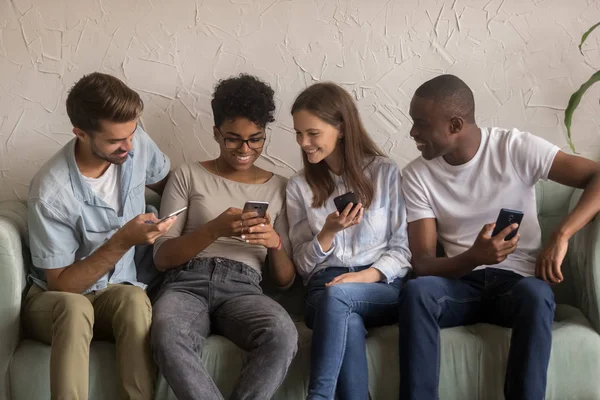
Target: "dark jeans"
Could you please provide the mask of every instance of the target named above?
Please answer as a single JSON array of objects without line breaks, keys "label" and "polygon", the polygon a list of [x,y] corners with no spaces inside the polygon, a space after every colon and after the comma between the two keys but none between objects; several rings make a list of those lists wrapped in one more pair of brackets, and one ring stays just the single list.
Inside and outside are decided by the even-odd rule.
[{"label": "dark jeans", "polygon": [[193,260],[184,266],[168,272],[158,298],[153,308],[153,321],[151,331],[151,341],[155,358],[162,373],[179,400],[201,400],[223,399],[222,395],[204,367],[199,354],[210,332],[224,336],[249,353],[230,399],[270,399],[282,382],[297,349],[297,330],[287,312],[277,303],[263,294],[259,284],[261,279],[259,273],[247,265],[229,259],[215,258]]},{"label": "dark jeans", "polygon": [[513,328],[504,390],[506,399],[542,400],[545,395],[548,364],[551,350],[552,328],[555,306],[553,293],[548,283],[533,277],[525,277],[509,271],[492,268],[486,268],[466,275],[460,279],[451,279],[429,276],[415,279],[406,283],[399,298],[400,398],[421,400],[438,399],[439,364],[440,360],[440,328],[471,324],[482,322]]},{"label": "dark jeans", "polygon": [[398,278],[392,283],[346,283],[325,287],[333,278],[344,273],[366,269],[369,266],[352,268],[331,267],[319,272],[309,280],[305,306],[306,324],[313,330],[311,360],[311,368],[308,395],[308,399],[333,399],[337,389],[338,397],[344,400],[355,399],[368,400],[368,374],[366,352],[366,328],[389,324],[397,323],[397,298],[404,279]]}]

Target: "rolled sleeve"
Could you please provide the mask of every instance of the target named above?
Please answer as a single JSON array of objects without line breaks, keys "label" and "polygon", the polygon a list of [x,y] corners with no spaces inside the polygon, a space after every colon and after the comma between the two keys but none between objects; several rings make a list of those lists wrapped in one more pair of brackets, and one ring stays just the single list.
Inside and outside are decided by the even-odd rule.
[{"label": "rolled sleeve", "polygon": [[66,221],[64,217],[40,200],[29,201],[28,208],[28,217],[29,239],[33,265],[38,268],[43,269],[51,269],[62,268],[70,265],[75,262],[76,252],[80,246],[80,242],[74,229]]}]

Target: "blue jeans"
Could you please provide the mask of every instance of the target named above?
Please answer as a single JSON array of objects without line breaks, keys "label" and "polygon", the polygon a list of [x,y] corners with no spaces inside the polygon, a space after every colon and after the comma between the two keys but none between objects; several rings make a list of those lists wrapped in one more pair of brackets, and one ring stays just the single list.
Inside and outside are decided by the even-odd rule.
[{"label": "blue jeans", "polygon": [[247,352],[242,370],[232,393],[227,397],[232,400],[270,399],[284,380],[287,370],[297,350],[297,330],[288,313],[276,302],[263,294],[259,285],[261,278],[260,274],[249,266],[233,260],[218,258],[202,258],[193,260],[181,267],[168,271],[165,276],[163,285],[153,309],[151,333],[151,341],[155,359],[166,380],[179,400],[222,400],[223,396],[210,376],[199,355],[210,333],[222,335]]},{"label": "blue jeans", "polygon": [[338,398],[346,400],[357,399],[363,400],[368,399],[368,374],[366,354],[366,328],[376,326],[397,323],[396,305],[403,279],[399,278],[390,284],[384,283],[346,283],[325,287],[334,277],[351,271],[358,272],[369,267],[355,267],[357,268],[330,267],[319,272],[309,280],[305,306],[306,324],[313,330],[310,378],[308,392],[308,399],[333,399],[337,389]]},{"label": "blue jeans", "polygon": [[399,313],[401,320],[399,327],[400,373],[400,399],[438,399],[440,328],[471,324],[482,322],[513,328],[504,389],[505,399],[524,399],[531,400],[544,399],[546,389],[547,371],[551,348],[552,328],[555,306],[553,292],[548,284],[534,277],[525,277],[509,271],[492,268],[471,272],[460,279],[450,279],[432,276],[420,277],[406,283],[399,297]]}]

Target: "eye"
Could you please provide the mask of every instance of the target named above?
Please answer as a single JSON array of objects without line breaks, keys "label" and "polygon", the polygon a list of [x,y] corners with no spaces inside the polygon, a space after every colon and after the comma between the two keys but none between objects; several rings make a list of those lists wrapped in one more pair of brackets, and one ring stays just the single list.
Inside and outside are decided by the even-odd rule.
[{"label": "eye", "polygon": [[252,143],[258,143],[262,141],[263,140],[265,139],[263,138],[252,138],[248,140]]}]

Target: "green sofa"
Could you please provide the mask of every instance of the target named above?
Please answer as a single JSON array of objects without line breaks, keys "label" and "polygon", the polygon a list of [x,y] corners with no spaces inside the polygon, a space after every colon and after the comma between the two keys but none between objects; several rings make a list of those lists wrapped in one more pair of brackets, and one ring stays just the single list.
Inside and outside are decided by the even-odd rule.
[{"label": "green sofa", "polygon": [[[600,226],[597,218],[573,238],[563,269],[565,282],[555,287],[557,304],[546,398],[554,400],[577,399],[600,400]],[[26,208],[22,202],[2,202],[0,207],[0,399],[33,400],[49,398],[49,346],[22,337],[19,318],[22,296],[26,284],[25,273],[29,260],[27,245]],[[440,383],[440,398],[461,400],[476,399],[490,400],[503,398],[502,391],[511,330],[485,324],[443,329]],[[367,341],[371,399],[398,399],[397,326],[388,326],[371,330]],[[305,399],[309,373],[310,331],[302,321],[302,287],[297,282],[290,292],[275,292],[265,283],[265,291],[282,303],[297,322],[299,333],[299,350],[286,379],[274,398],[288,400]],[[222,336],[211,336],[200,355],[226,398],[231,391],[245,357],[244,353]],[[91,349],[90,370],[90,399],[117,399],[119,395],[113,343],[94,342]],[[581,192],[552,183],[543,182],[536,186],[539,218],[545,239],[579,197]],[[160,376],[157,382],[156,399],[176,399],[164,379]],[[156,203],[156,197],[150,197],[148,201]]]}]

